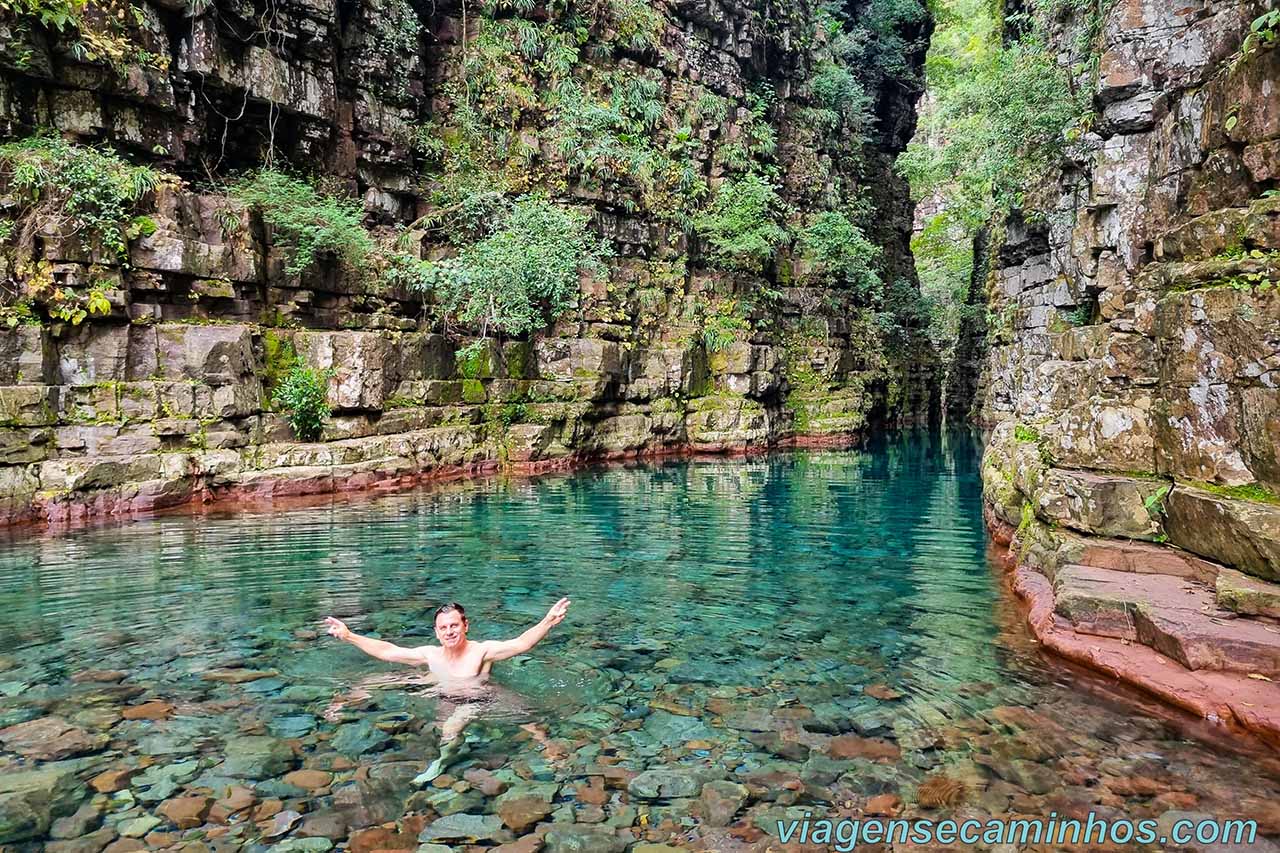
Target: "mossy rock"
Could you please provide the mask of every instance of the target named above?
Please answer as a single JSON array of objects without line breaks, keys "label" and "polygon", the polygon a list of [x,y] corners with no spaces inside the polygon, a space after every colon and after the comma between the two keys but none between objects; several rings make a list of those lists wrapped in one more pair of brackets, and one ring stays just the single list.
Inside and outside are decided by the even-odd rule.
[{"label": "mossy rock", "polygon": [[479,379],[469,378],[462,381],[462,399],[464,403],[476,405],[484,403],[487,399],[487,395],[483,384]]}]

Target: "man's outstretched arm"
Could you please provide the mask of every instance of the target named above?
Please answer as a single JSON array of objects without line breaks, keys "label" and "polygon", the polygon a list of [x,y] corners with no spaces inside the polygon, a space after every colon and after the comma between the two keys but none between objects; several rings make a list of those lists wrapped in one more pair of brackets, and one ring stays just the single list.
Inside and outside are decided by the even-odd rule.
[{"label": "man's outstretched arm", "polygon": [[502,641],[486,641],[484,659],[488,661],[497,661],[506,659],[528,652],[547,635],[551,628],[560,623],[564,618],[571,601],[567,598],[562,598],[552,607],[541,621],[514,639]]},{"label": "man's outstretched arm", "polygon": [[350,643],[365,653],[375,658],[392,663],[411,664],[420,664],[426,661],[420,649],[407,649],[382,640],[362,636],[352,632],[346,624],[333,617],[326,617],[325,623],[329,634],[339,639]]}]

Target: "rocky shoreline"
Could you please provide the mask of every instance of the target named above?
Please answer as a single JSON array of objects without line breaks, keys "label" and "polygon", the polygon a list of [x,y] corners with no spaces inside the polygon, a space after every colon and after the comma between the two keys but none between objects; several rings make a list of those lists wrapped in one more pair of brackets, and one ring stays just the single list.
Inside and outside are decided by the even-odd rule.
[{"label": "rocky shoreline", "polygon": [[[199,475],[183,475],[174,480],[128,483],[83,494],[38,495],[20,511],[0,515],[0,529],[7,527],[16,532],[34,526],[59,527],[91,524],[198,506],[233,510],[239,505],[255,505],[347,493],[383,494],[416,488],[424,485],[503,474],[524,477],[573,471],[593,465],[666,459],[739,458],[786,450],[843,449],[856,446],[863,437],[857,433],[812,435],[788,435],[764,445],[745,442],[647,447],[631,450],[582,451],[556,458],[500,460],[493,445],[478,451],[471,459],[415,469],[411,459],[397,458],[342,465],[294,465],[252,472],[252,476],[225,482],[209,482]],[[327,447],[322,443],[296,446],[299,453]]]},{"label": "rocky shoreline", "polygon": [[[1160,639],[1140,629],[1134,638],[1101,634],[1096,622],[1091,626],[1061,614],[1072,606],[1067,594],[1056,594],[1053,580],[1037,568],[1019,560],[1019,553],[1026,545],[1014,526],[1001,519],[988,504],[983,513],[993,540],[1003,549],[1001,560],[1013,591],[1026,606],[1026,623],[1042,649],[1155,697],[1168,705],[1195,715],[1235,736],[1245,733],[1272,750],[1280,750],[1280,687],[1266,674],[1213,667],[1209,659],[1224,667],[1240,661],[1244,646],[1250,645],[1254,653],[1280,654],[1280,630],[1265,622],[1245,619],[1219,626],[1219,631],[1198,636],[1200,658],[1192,661],[1202,666],[1190,667],[1162,651]],[[1123,571],[1151,578],[1207,593],[1212,590],[1200,580],[1157,572],[1149,567],[1136,569],[1131,560]],[[1169,605],[1152,597],[1134,607],[1135,612],[1147,611],[1147,618],[1168,616]],[[1104,563],[1105,544],[1094,553],[1092,562]],[[1252,630],[1259,627],[1273,637],[1269,641]],[[1126,545],[1111,550],[1111,556],[1119,557]]]}]

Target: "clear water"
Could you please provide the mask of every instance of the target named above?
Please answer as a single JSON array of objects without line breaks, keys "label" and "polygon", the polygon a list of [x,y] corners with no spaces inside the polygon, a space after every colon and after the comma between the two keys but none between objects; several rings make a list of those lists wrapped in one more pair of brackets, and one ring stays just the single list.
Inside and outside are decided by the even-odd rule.
[{"label": "clear water", "polygon": [[[495,799],[458,787],[417,793],[408,779],[436,755],[440,711],[434,698],[397,686],[361,685],[369,675],[402,673],[322,634],[321,617],[337,614],[356,630],[413,645],[431,642],[431,612],[450,599],[468,606],[472,640],[515,636],[563,595],[574,600],[567,620],[528,656],[495,665],[495,680],[528,707],[520,714],[483,719],[466,730],[471,750],[448,772],[455,781],[480,768],[511,786],[557,782],[549,820],[628,828],[645,815],[652,836],[695,848],[748,849],[767,843],[752,821],[768,807],[859,808],[872,796],[897,795],[906,814],[939,814],[914,801],[917,784],[941,773],[964,784],[958,811],[978,815],[1102,813],[1156,816],[1173,809],[1261,820],[1264,833],[1280,832],[1280,778],[1271,759],[1200,742],[1197,730],[1142,714],[1135,703],[1037,654],[989,556],[981,519],[976,435],[907,433],[857,451],[788,453],[755,459],[602,468],[569,475],[450,484],[411,493],[280,510],[177,515],[63,533],[18,533],[0,547],[0,724],[53,715],[108,743],[69,760],[82,780],[109,768],[180,765],[182,781],[152,789],[142,782],[98,801],[102,825],[118,829],[153,812],[160,797],[205,792],[216,798],[238,784],[303,814],[341,812],[351,827],[409,816],[413,831],[451,809],[493,814]],[[703,770],[753,786],[733,828],[710,828],[693,798],[646,799],[613,784],[603,807],[576,796],[605,767]],[[307,791],[273,776],[233,779],[222,762],[229,742],[264,735],[291,740],[292,766],[332,772],[332,783]],[[834,734],[867,738],[889,749],[822,764]],[[120,720],[123,708],[152,698],[175,706],[168,720]],[[264,843],[254,823],[233,821],[222,843]],[[238,684],[203,677],[228,667],[271,672]],[[124,672],[118,684],[72,678],[88,669]],[[0,773],[45,762],[4,753]],[[536,721],[536,738],[514,723]],[[389,732],[369,734],[375,719]]]}]

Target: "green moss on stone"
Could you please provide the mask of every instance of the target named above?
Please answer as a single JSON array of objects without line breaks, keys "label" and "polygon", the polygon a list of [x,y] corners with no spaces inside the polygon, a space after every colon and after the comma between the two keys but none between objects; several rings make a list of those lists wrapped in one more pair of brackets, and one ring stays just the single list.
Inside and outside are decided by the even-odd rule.
[{"label": "green moss on stone", "polygon": [[463,402],[470,404],[479,404],[484,403],[487,398],[484,386],[479,379],[472,378],[463,379],[462,388],[462,396]]},{"label": "green moss on stone", "polygon": [[1255,483],[1238,486],[1226,486],[1199,481],[1188,481],[1187,485],[1206,491],[1221,497],[1280,505],[1280,496],[1259,484]]},{"label": "green moss on stone", "polygon": [[264,356],[264,364],[263,379],[268,402],[272,398],[275,387],[291,369],[297,366],[299,359],[291,338],[271,329],[266,329],[263,334]]}]

